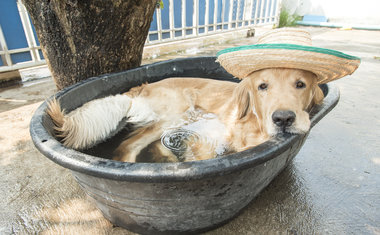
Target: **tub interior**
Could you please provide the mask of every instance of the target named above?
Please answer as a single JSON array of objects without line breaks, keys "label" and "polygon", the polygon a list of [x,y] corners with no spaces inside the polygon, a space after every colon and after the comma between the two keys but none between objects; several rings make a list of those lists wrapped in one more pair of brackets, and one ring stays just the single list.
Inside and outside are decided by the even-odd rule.
[{"label": "tub interior", "polygon": [[[215,157],[221,157],[233,152],[224,147],[226,144],[223,139],[217,138],[220,133],[216,133],[211,129],[218,130],[224,128],[221,123],[214,114],[205,112],[206,111],[195,109],[184,113],[185,119],[167,129],[163,134],[160,139],[158,139],[141,151],[135,162],[160,163],[175,162],[192,161],[196,160],[189,150],[185,154],[180,150],[184,150],[181,145],[185,145],[187,141],[181,141],[178,139],[187,140],[191,138],[207,141],[211,145],[216,147],[211,154]],[[89,155],[107,159],[112,159],[114,150],[127,138],[128,134],[134,130],[132,125],[128,124],[122,128],[112,137],[103,142],[98,144],[91,148],[84,150],[79,151]],[[171,149],[170,152],[177,156],[175,158],[161,155],[157,155],[157,151],[155,151],[155,144],[159,144],[166,149]],[[214,77],[206,76],[202,78],[236,82],[234,83],[241,82],[237,79],[233,79],[229,74],[219,77]],[[212,127],[214,128],[208,128],[207,135],[201,132],[203,128]],[[155,79],[155,82],[165,79],[169,79],[172,77],[164,77]],[[130,88],[135,87],[128,84],[128,89],[122,91],[121,93],[127,92]],[[135,86],[141,85],[140,83]]]},{"label": "tub interior", "polygon": [[[229,144],[223,137],[226,129],[223,123],[214,114],[205,112],[199,109],[195,109],[184,113],[185,119],[179,120],[179,122],[167,128],[163,133],[160,138],[154,141],[141,151],[137,157],[136,162],[160,163],[194,161],[199,160],[199,157],[204,157],[211,158],[222,157],[233,152],[228,148]],[[133,130],[132,126],[128,125],[113,137],[104,142],[82,152],[90,155],[108,159],[112,159],[114,151],[121,143]],[[199,143],[203,144],[203,148],[202,152],[205,156],[200,156],[192,149],[198,147]]]},{"label": "tub interior", "polygon": [[[91,78],[85,81],[81,82],[58,93],[56,96],[62,107],[68,112],[91,100],[107,96],[126,92],[131,88],[147,82],[151,83],[172,77],[195,77],[213,79],[234,82],[240,81],[224,70],[219,64],[215,62],[215,57],[198,57],[196,58],[179,59],[172,61],[165,61],[118,73],[104,75],[99,77]],[[112,159],[113,152],[133,129],[130,125],[120,126],[113,137],[102,143],[81,152],[89,155],[105,159]],[[137,160],[139,162],[157,162],[151,155],[149,147],[142,151],[142,153]],[[59,141],[54,135],[53,124],[49,117],[44,114],[43,121],[43,125],[49,134]],[[328,85],[320,85],[326,97],[328,93]],[[222,156],[227,155],[232,152],[226,151]],[[163,162],[171,162],[166,160],[168,159],[163,158]]]},{"label": "tub interior", "polygon": [[[170,138],[175,139],[178,137],[178,133],[182,134],[183,128],[177,128],[172,130],[175,134],[171,133],[170,137],[165,134],[141,151],[136,160],[136,162],[155,163],[165,163],[174,162],[193,161],[197,159],[191,157],[187,152],[186,156],[182,153],[178,153],[180,149],[175,149],[170,152],[175,154],[177,158],[173,159],[172,157],[160,155],[155,150],[154,144],[158,143],[164,146],[166,140]],[[128,124],[120,129],[119,132],[112,137],[105,141],[94,146],[94,147],[84,150],[80,151],[80,152],[93,156],[106,159],[113,159],[113,153],[118,146],[125,140],[129,133],[133,132],[133,126]],[[223,150],[219,150],[219,153],[215,153],[213,157],[223,157],[233,152],[226,148]],[[320,85],[325,97],[328,92],[328,86],[324,85]],[[197,133],[192,133],[190,127],[190,131],[184,133],[185,137],[182,138],[189,138],[185,135],[195,135],[197,139]],[[179,140],[175,140],[180,146],[183,142],[179,144]],[[213,147],[222,148],[219,146],[215,146]],[[239,82],[235,80],[230,82]],[[170,146],[165,146],[166,148],[170,148]],[[163,78],[166,79],[171,79],[169,78]]]}]

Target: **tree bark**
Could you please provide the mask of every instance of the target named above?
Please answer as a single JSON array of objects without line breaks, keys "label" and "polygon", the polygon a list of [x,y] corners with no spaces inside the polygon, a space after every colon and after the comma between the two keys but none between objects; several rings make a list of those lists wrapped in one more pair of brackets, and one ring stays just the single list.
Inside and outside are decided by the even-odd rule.
[{"label": "tree bark", "polygon": [[58,89],[71,85],[85,79],[102,74],[130,69],[139,66],[141,62],[143,49],[153,15],[157,0],[23,0],[34,24],[43,53]]}]

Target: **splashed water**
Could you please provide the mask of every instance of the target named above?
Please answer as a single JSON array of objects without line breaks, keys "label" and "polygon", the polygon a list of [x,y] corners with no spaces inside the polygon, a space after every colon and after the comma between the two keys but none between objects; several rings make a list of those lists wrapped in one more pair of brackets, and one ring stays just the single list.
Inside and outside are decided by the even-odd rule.
[{"label": "splashed water", "polygon": [[174,154],[176,155],[179,161],[191,161],[205,158],[205,156],[197,156],[200,154],[215,157],[222,155],[228,151],[228,144],[226,141],[225,136],[226,130],[224,124],[219,120],[215,114],[205,112],[199,109],[193,109],[187,111],[185,114],[185,118],[177,125],[168,128],[161,137],[161,143]]},{"label": "splashed water", "polygon": [[195,132],[183,129],[173,129],[175,130],[165,132],[162,136],[161,138],[161,142],[163,146],[170,150],[178,157],[179,161],[183,161],[186,160],[184,156],[185,152],[191,147],[187,145],[192,141],[198,141],[201,137]]}]

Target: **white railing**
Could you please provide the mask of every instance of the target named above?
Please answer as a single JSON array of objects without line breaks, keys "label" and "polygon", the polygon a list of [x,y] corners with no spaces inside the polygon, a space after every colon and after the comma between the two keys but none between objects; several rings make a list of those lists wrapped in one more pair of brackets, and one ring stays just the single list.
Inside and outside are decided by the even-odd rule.
[{"label": "white railing", "polygon": [[[278,21],[280,0],[163,0],[164,8],[157,8],[155,12],[149,33],[146,41],[146,45],[156,44],[170,41],[179,40],[232,31],[260,25],[274,24]],[[0,24],[0,72],[13,70],[40,65],[46,63],[42,56],[41,49],[35,36],[35,32],[25,8],[20,0],[17,0],[17,6],[25,35],[27,41],[28,47],[9,50]],[[12,56],[18,53],[24,53],[29,51],[31,59],[27,61],[17,62],[12,61]]]},{"label": "white railing", "polygon": [[[201,36],[225,32],[259,25],[274,24],[278,21],[280,0],[192,0],[192,7],[193,11],[189,12],[187,5],[188,0],[164,0],[164,9],[160,8],[156,9],[147,40],[146,45]],[[167,28],[163,27],[163,21],[166,19],[161,16],[164,10],[168,11],[168,17]],[[175,19],[175,12],[180,12],[180,19]],[[192,25],[188,26],[187,21],[192,18]],[[190,18],[187,14],[191,14]]]}]

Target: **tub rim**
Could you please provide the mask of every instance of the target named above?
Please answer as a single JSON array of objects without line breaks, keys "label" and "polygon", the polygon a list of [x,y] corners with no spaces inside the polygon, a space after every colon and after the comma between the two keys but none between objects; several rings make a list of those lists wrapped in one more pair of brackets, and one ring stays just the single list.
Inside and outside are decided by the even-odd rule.
[{"label": "tub rim", "polygon": [[[281,134],[259,145],[241,152],[229,154],[223,157],[205,160],[189,162],[169,163],[137,163],[121,162],[98,157],[90,155],[65,147],[48,132],[43,124],[43,119],[47,117],[46,110],[48,101],[55,97],[59,97],[68,92],[78,87],[100,79],[108,78],[110,74],[106,74],[97,77],[93,77],[63,89],[42,103],[35,112],[30,123],[30,133],[33,143],[40,152],[54,162],[64,167],[76,172],[107,179],[120,181],[162,183],[195,180],[207,177],[213,177],[228,174],[264,163],[274,158],[291,147],[298,141],[305,137],[310,133],[293,135],[289,134]],[[339,90],[334,84],[324,84],[323,87],[327,92],[322,104],[314,106],[310,113],[311,124],[310,129],[330,111],[335,107],[339,100]],[[192,58],[184,58],[144,65],[128,71],[143,69],[153,65],[159,65],[165,63],[169,63],[176,60],[186,60]],[[122,74],[127,71],[125,71],[111,74]]]}]

